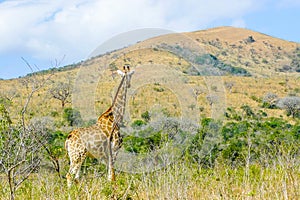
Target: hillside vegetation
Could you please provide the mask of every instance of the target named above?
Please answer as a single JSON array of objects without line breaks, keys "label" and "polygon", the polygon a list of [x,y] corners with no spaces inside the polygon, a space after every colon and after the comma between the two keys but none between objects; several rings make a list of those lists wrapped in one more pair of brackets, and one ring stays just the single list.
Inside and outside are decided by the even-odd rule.
[{"label": "hillside vegetation", "polygon": [[[202,31],[162,36],[140,42],[133,46],[93,58],[72,67],[60,68],[59,71],[53,69],[53,75],[44,88],[37,93],[32,107],[34,115],[44,116],[54,112],[60,112],[60,102],[52,98],[48,92],[54,83],[69,81],[73,84],[84,84],[85,90],[90,91],[97,114],[103,112],[111,102],[112,90],[118,82],[112,75],[112,70],[115,70],[125,64],[138,68],[139,72],[143,73],[143,66],[150,65],[164,65],[164,73],[168,73],[168,70],[176,70],[185,80],[179,84],[185,84],[193,90],[198,92],[197,106],[201,108],[202,116],[210,117],[210,108],[207,101],[206,96],[212,94],[214,90],[221,90],[226,93],[227,107],[240,108],[241,105],[246,104],[257,110],[260,109],[260,102],[267,93],[273,93],[280,97],[292,95],[299,95],[300,85],[298,73],[299,69],[300,49],[299,44],[282,40],[249,30],[229,27],[221,27]],[[13,113],[18,110],[26,95],[26,81],[30,75],[18,79],[1,80],[1,95],[14,99]],[[155,71],[152,75],[146,74],[140,76],[147,76],[153,87],[143,88],[144,97],[149,99],[154,95],[169,96],[167,91],[155,91]],[[216,78],[220,88],[208,84],[205,75],[223,75]],[[264,110],[272,116],[284,116],[283,112],[279,110]],[[145,107],[151,107],[152,101],[144,101]],[[169,102],[160,99],[159,105],[162,102],[169,103],[177,100],[169,98]],[[47,76],[44,70],[38,77]],[[142,112],[139,108],[142,105],[135,105],[139,110],[137,116]],[[136,93],[136,99],[141,98]],[[164,87],[163,83],[156,82],[160,84]]]},{"label": "hillside vegetation", "polygon": [[[69,197],[80,199],[217,199],[299,199],[300,170],[299,166],[300,122],[300,44],[283,40],[249,30],[230,27],[220,27],[196,32],[165,35],[138,42],[134,45],[93,57],[78,64],[31,73],[23,77],[7,80],[0,80],[0,147],[1,151],[0,168],[0,199],[16,198],[21,199],[65,199]],[[106,179],[106,166],[89,157],[82,168],[83,172],[81,183],[67,191],[64,177],[68,169],[68,161],[64,147],[64,141],[70,131],[77,127],[89,126],[95,123],[97,117],[109,107],[120,80],[116,72],[125,64],[129,64],[135,71],[128,94],[127,111],[122,129],[123,145],[116,163],[118,171],[116,183],[109,183]]]}]

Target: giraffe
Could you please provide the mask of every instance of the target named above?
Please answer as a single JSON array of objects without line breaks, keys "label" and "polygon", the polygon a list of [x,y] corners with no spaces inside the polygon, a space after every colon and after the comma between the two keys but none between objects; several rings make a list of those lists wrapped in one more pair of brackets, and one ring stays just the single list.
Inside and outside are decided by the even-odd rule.
[{"label": "giraffe", "polygon": [[69,188],[72,184],[73,178],[77,183],[79,178],[81,166],[87,155],[98,159],[102,159],[106,162],[108,170],[108,178],[111,182],[115,180],[115,174],[113,165],[117,155],[118,150],[121,146],[122,140],[119,129],[121,123],[125,112],[126,98],[127,90],[130,86],[131,77],[134,71],[130,71],[130,67],[128,65],[123,67],[123,71],[117,70],[118,74],[120,74],[122,78],[117,90],[111,106],[102,114],[99,117],[95,125],[89,126],[91,127],[78,128],[72,131],[68,136],[65,143],[65,147],[68,153],[70,160],[70,166],[69,171],[66,176]]}]

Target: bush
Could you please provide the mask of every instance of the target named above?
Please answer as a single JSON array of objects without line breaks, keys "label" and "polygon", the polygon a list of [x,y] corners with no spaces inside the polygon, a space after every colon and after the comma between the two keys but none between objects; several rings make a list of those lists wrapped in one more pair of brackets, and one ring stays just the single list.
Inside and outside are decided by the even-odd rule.
[{"label": "bush", "polygon": [[64,143],[66,139],[68,134],[64,133],[61,131],[56,131],[51,133],[48,139],[48,143],[50,148],[49,149],[51,152],[53,157],[54,155],[57,158],[62,156],[65,155],[64,144]]},{"label": "bush", "polygon": [[[163,136],[161,132],[153,132],[155,131],[151,128],[140,132],[136,134],[141,136],[138,137],[139,136],[128,136],[123,139],[123,145],[126,151],[136,153],[146,153],[150,152],[155,149],[159,148],[163,143]],[[145,137],[141,137],[145,134],[150,136]],[[149,132],[150,132],[152,133],[149,134]]]},{"label": "bush", "polygon": [[217,122],[210,118],[204,118],[201,122],[201,127],[198,131],[198,132],[192,140],[190,145],[187,148],[186,154],[187,158],[193,162],[200,164],[205,167],[213,167],[216,159],[218,157],[219,151],[219,142],[220,142],[219,138],[220,123]]},{"label": "bush", "polygon": [[140,127],[146,124],[147,123],[142,120],[135,120],[132,124],[131,126],[134,128]]},{"label": "bush", "polygon": [[196,57],[195,62],[196,64],[201,65],[208,65],[209,67],[216,68],[224,72],[235,75],[240,76],[251,76],[251,75],[248,71],[244,69],[239,67],[235,67],[229,64],[226,64],[219,60],[218,59],[216,56],[209,54],[204,54],[200,56],[198,56]]},{"label": "bush", "polygon": [[227,108],[227,122],[223,125],[220,124],[211,119],[203,119],[201,123],[201,127],[198,133],[194,137],[190,145],[187,149],[186,154],[188,159],[204,166],[213,167],[216,161],[228,164],[233,167],[246,166],[244,165],[256,163],[262,164],[262,166],[269,165],[276,161],[276,157],[283,154],[288,157],[294,158],[298,156],[300,152],[299,146],[300,144],[300,126],[299,122],[294,125],[290,124],[286,121],[280,118],[266,118],[266,114],[259,112],[255,114],[249,106],[243,106],[244,115],[231,108]]},{"label": "bush", "polygon": [[145,122],[149,122],[151,118],[150,113],[147,111],[143,113],[142,112],[141,116]]},{"label": "bush", "polygon": [[69,126],[81,126],[83,124],[83,120],[82,120],[80,112],[78,110],[71,108],[65,108],[64,110],[63,117],[67,122]]}]

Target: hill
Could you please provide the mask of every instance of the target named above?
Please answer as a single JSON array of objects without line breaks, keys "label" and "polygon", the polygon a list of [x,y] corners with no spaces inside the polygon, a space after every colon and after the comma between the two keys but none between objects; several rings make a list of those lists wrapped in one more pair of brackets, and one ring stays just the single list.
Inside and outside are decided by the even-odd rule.
[{"label": "hill", "polygon": [[289,42],[263,34],[248,30],[239,28],[225,27],[219,27],[221,28],[212,29],[204,31],[196,32],[190,35],[201,43],[205,44],[208,51],[215,55],[220,59],[228,62],[234,65],[242,67],[257,75],[263,75],[267,76],[277,72],[294,71],[299,71],[299,65],[294,65],[294,59],[299,59],[299,44],[291,42]]},{"label": "hill", "polygon": [[60,101],[51,97],[50,90],[56,84],[69,82],[72,86],[72,97],[66,105],[68,107],[72,106],[80,111],[84,120],[93,120],[109,106],[113,92],[119,79],[115,78],[114,71],[125,64],[130,64],[136,71],[129,97],[129,108],[131,119],[139,119],[141,114],[147,112],[161,112],[169,116],[188,115],[196,115],[196,118],[209,117],[222,117],[227,107],[239,109],[244,105],[248,105],[256,111],[261,110],[270,116],[281,117],[286,117],[284,110],[262,107],[264,97],[269,93],[277,94],[278,98],[293,95],[299,96],[300,88],[299,74],[300,70],[300,44],[286,41],[246,29],[229,27],[220,27],[206,30],[186,33],[170,34],[149,39],[128,47],[91,58],[74,66],[34,73],[18,79],[6,80],[0,80],[2,98],[11,100],[10,110],[14,113],[13,119],[17,117],[33,83],[32,79],[42,80],[54,73],[45,86],[34,95],[32,103],[29,108],[32,117],[37,116],[53,116],[57,118],[57,114],[62,112]]}]

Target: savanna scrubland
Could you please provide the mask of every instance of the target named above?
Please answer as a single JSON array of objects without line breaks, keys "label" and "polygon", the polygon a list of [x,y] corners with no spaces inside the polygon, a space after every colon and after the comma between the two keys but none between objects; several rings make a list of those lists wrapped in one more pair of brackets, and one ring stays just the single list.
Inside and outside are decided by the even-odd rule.
[{"label": "savanna scrubland", "polygon": [[[299,44],[282,40],[244,29],[237,29],[229,27],[221,27],[204,31],[156,37],[125,48],[94,57],[80,63],[33,73],[12,80],[0,80],[0,147],[1,151],[0,168],[0,199],[7,199],[148,199],[299,199],[300,170],[299,166],[300,126],[300,83],[299,78],[300,64],[300,49]],[[75,128],[93,125],[97,116],[107,109],[120,79],[113,72],[126,63],[131,65],[137,71],[132,80],[132,88],[129,92],[127,109],[130,116],[125,119],[123,132],[123,144],[117,163],[117,181],[112,183],[107,180],[106,166],[95,159],[89,158],[84,162],[80,183],[67,189],[65,175],[68,169],[68,160],[64,146],[64,142],[69,132]],[[136,166],[130,164],[123,155],[135,155]]]}]

